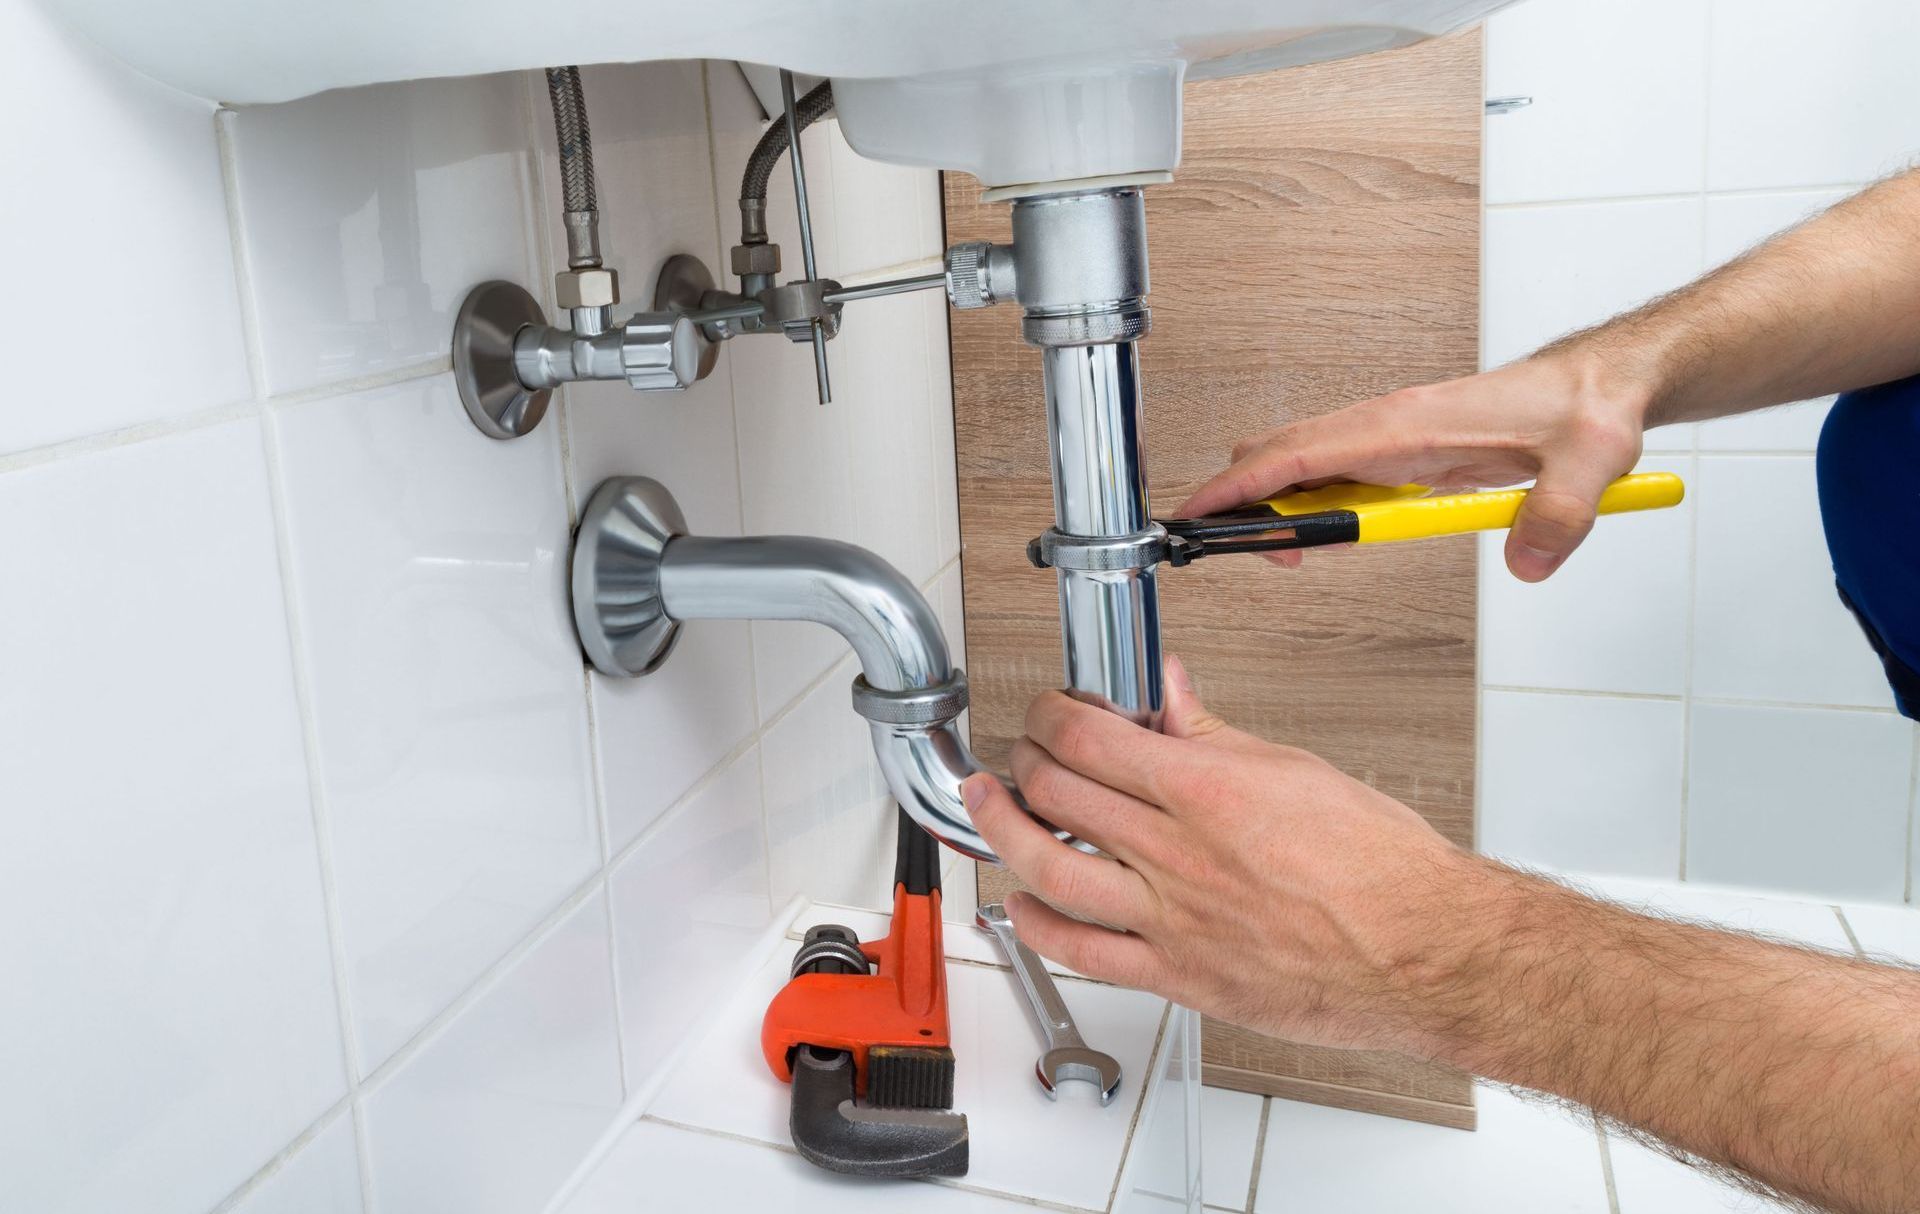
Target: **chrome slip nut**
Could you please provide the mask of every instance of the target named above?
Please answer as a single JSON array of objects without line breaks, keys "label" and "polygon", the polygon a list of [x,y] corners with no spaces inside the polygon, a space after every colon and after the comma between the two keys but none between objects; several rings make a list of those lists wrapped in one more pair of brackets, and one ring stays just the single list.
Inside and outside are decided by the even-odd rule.
[{"label": "chrome slip nut", "polygon": [[781,268],[781,253],[779,245],[770,243],[750,243],[733,246],[730,253],[732,273],[737,276],[777,274]]},{"label": "chrome slip nut", "polygon": [[968,707],[969,693],[964,671],[956,669],[947,683],[912,691],[887,691],[875,688],[861,675],[855,677],[851,690],[852,705],[856,713],[870,722],[898,726],[940,726],[959,716]]},{"label": "chrome slip nut", "polygon": [[595,267],[583,269],[571,269],[555,274],[555,302],[560,309],[609,307],[619,302],[617,273],[610,268]]}]

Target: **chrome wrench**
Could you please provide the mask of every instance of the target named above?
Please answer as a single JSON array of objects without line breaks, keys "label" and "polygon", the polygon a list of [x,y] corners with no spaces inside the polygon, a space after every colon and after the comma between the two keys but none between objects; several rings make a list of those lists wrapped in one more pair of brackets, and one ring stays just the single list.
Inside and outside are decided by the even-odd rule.
[{"label": "chrome wrench", "polygon": [[1056,1082],[1076,1078],[1096,1084],[1103,1106],[1112,1101],[1121,1081],[1121,1068],[1116,1058],[1086,1046],[1054,981],[1041,959],[1019,940],[1002,904],[994,903],[978,907],[974,925],[995,937],[1026,995],[1049,1046],[1036,1063],[1036,1076],[1049,1097],[1057,1099]]}]

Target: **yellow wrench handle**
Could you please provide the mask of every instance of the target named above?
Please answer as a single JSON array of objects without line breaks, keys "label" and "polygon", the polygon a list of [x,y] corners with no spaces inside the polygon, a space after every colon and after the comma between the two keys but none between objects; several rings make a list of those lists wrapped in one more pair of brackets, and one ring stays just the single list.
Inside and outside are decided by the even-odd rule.
[{"label": "yellow wrench handle", "polygon": [[[1518,489],[1435,496],[1424,485],[1374,486],[1357,484],[1329,486],[1270,499],[1263,504],[1284,516],[1348,510],[1358,519],[1358,543],[1382,543],[1506,528],[1511,527],[1529,490]],[[1670,473],[1642,473],[1625,476],[1609,484],[1598,502],[1599,515],[1676,507],[1685,497],[1682,478]]]}]

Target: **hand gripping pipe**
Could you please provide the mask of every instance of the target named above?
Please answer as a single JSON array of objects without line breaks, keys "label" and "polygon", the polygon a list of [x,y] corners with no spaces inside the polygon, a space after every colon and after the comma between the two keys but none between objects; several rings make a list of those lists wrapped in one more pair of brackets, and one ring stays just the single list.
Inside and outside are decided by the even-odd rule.
[{"label": "hand gripping pipe", "polygon": [[[972,825],[959,793],[962,781],[985,770],[960,737],[955,722],[968,703],[964,674],[953,667],[939,622],[922,594],[891,565],[867,550],[837,541],[793,536],[727,538],[687,536],[685,522],[667,489],[646,477],[622,477],[601,483],[583,513],[573,552],[572,579],[574,617],[584,651],[602,674],[628,677],[648,673],[666,660],[684,620],[807,620],[832,628],[849,642],[863,667],[852,691],[853,709],[868,720],[875,754],[891,794],[913,819],[944,844],[988,864],[1000,862]],[[1062,840],[1086,846],[1056,830]]]}]

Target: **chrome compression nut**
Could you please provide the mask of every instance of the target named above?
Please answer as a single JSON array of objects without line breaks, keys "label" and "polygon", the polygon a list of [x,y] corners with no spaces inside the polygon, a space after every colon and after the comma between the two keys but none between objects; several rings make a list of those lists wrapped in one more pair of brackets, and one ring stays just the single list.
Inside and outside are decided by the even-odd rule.
[{"label": "chrome compression nut", "polygon": [[561,271],[555,275],[555,301],[558,307],[565,309],[610,307],[619,302],[617,273],[610,268],[593,267]]},{"label": "chrome compression nut", "polygon": [[946,683],[933,687],[911,691],[885,691],[873,687],[863,675],[856,676],[851,686],[851,702],[856,713],[872,723],[907,726],[940,725],[957,718],[969,705],[969,691],[964,671],[957,669]]},{"label": "chrome compression nut", "polygon": [[951,306],[961,310],[979,309],[1016,296],[1016,286],[1014,253],[1011,247],[980,241],[955,244],[946,254],[946,287]]},{"label": "chrome compression nut", "polygon": [[777,274],[781,268],[781,252],[779,244],[759,243],[734,245],[729,253],[732,273],[737,276]]},{"label": "chrome compression nut", "polygon": [[1131,301],[1126,305],[1108,310],[1056,315],[1028,313],[1022,318],[1022,337],[1028,344],[1043,348],[1085,346],[1134,341],[1144,338],[1151,330],[1151,309],[1136,301]]}]

